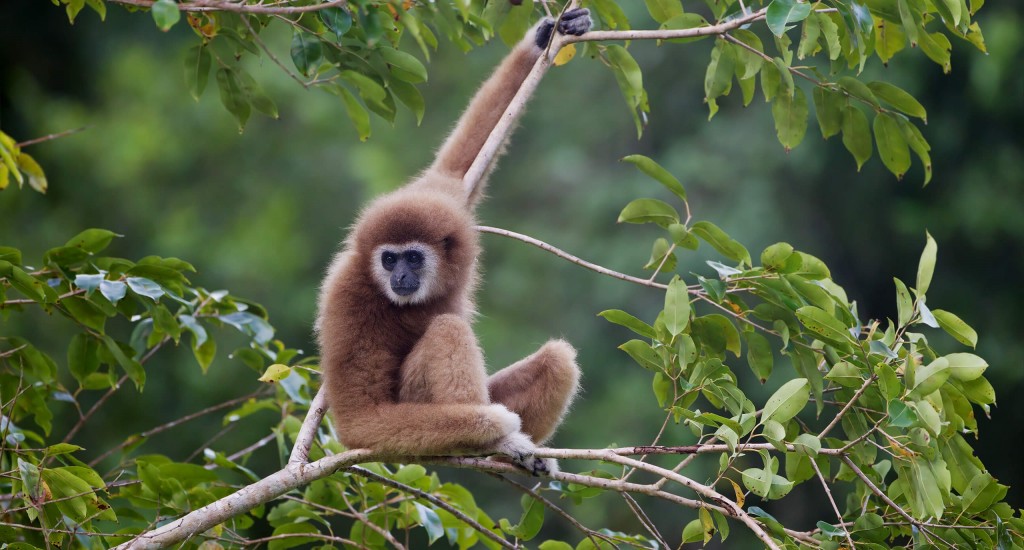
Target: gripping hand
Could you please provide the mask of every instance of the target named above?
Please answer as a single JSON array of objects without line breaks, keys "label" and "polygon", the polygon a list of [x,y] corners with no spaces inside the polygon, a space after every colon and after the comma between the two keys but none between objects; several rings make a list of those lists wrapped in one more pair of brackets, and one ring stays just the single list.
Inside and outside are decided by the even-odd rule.
[{"label": "gripping hand", "polygon": [[[557,23],[559,33],[566,35],[583,35],[591,29],[592,23],[589,10],[585,8],[577,8],[564,13],[561,18]],[[556,21],[550,18],[546,18],[540,24],[537,29],[535,36],[537,48],[546,49],[551,38],[551,34],[555,27]]]}]

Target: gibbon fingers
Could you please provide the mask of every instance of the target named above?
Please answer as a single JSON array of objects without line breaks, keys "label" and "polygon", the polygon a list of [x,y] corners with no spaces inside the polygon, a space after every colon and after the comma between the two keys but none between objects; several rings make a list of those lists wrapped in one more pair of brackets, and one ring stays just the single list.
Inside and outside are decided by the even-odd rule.
[{"label": "gibbon fingers", "polygon": [[[560,423],[578,388],[579,371],[572,346],[562,340],[551,340],[532,355],[488,377],[479,345],[471,328],[480,249],[474,213],[484,181],[467,196],[461,181],[537,59],[544,54],[556,23],[548,18],[533,28],[480,88],[429,168],[408,184],[373,201],[362,211],[332,263],[321,288],[317,324],[326,401],[345,446],[412,455],[437,455],[457,453],[502,453],[533,474],[556,471],[556,461],[534,457],[535,446],[548,439]],[[588,9],[566,11],[557,25],[559,33],[581,35],[591,28]]]}]

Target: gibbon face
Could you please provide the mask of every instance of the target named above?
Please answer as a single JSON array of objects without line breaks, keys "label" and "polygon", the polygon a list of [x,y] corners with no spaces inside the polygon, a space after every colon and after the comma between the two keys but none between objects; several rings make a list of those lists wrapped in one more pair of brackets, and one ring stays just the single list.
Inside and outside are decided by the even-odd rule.
[{"label": "gibbon face", "polygon": [[370,206],[364,213],[353,234],[361,237],[356,244],[362,260],[379,291],[394,304],[401,306],[419,305],[443,298],[458,290],[471,287],[478,247],[473,218],[464,207],[442,195],[411,190],[403,190],[383,197]]}]

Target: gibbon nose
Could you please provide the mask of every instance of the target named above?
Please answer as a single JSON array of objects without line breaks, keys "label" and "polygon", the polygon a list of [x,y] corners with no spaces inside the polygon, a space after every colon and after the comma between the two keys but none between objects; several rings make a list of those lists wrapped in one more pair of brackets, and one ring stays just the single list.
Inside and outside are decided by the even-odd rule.
[{"label": "gibbon nose", "polygon": [[407,296],[412,294],[417,291],[420,285],[418,276],[409,269],[402,266],[394,270],[391,277],[390,284],[393,291],[400,296]]}]

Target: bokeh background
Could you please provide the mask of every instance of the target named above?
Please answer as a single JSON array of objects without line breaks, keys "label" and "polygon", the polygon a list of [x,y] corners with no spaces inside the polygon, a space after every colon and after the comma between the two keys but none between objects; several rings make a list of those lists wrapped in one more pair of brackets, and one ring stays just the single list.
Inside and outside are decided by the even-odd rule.
[{"label": "bokeh background", "polygon": [[[999,395],[990,420],[982,418],[977,453],[998,479],[1013,486],[1007,498],[1016,507],[1024,506],[1024,471],[1017,442],[1024,440],[1024,296],[1019,275],[1024,271],[1024,74],[1018,69],[1024,49],[1024,3],[991,1],[979,16],[989,55],[956,41],[949,76],[917,50],[905,50],[885,68],[874,58],[864,70],[871,79],[888,79],[918,97],[930,113],[924,133],[932,145],[935,177],[926,189],[918,161],[903,181],[896,181],[875,155],[859,172],[838,138],[822,141],[813,118],[803,145],[786,154],[776,139],[770,112],[759,96],[744,109],[737,94],[720,101],[721,111],[708,123],[702,83],[712,41],[680,45],[635,44],[630,48],[642,67],[652,110],[651,122],[640,141],[611,73],[595,61],[581,58],[548,73],[490,185],[482,222],[522,232],[613,269],[636,274],[649,257],[654,228],[615,224],[620,208],[638,195],[668,198],[658,185],[616,159],[635,153],[649,155],[674,173],[687,188],[696,219],[712,220],[756,253],[781,240],[823,259],[857,304],[862,319],[896,317],[893,276],[912,282],[927,229],[939,243],[938,265],[928,304],[955,312],[979,331],[978,353],[992,364],[987,373]],[[370,141],[359,142],[338,97],[301,88],[268,60],[250,68],[281,110],[277,120],[254,116],[242,135],[211,84],[198,102],[191,100],[183,78],[183,52],[196,41],[186,24],[161,34],[148,16],[111,6],[105,23],[88,9],[70,26],[62,9],[40,0],[0,2],[0,129],[21,140],[87,125],[83,132],[28,149],[46,169],[51,186],[48,195],[10,189],[0,194],[0,243],[21,248],[29,264],[86,227],[105,227],[125,236],[112,244],[111,254],[132,258],[153,254],[183,258],[199,268],[192,281],[211,289],[223,288],[266,305],[281,340],[315,355],[311,331],[318,280],[360,205],[371,196],[392,189],[426,165],[476,86],[508,49],[498,41],[466,54],[443,42],[429,63],[430,81],[421,86],[428,108],[421,126],[404,110],[393,126],[375,117]],[[594,315],[607,308],[621,308],[650,321],[662,305],[661,293],[597,275],[522,243],[487,234],[477,330],[492,369],[519,359],[553,336],[563,336],[579,347],[585,390],[553,444],[570,447],[642,444],[652,439],[664,419],[650,391],[650,376],[615,347],[630,335]],[[223,342],[213,367],[204,376],[185,349],[163,353],[150,363],[146,392],[120,391],[75,441],[98,454],[132,433],[257,388],[256,373],[230,357]],[[261,437],[277,418],[262,412],[224,434],[218,418],[208,418],[149,443],[149,448],[180,460],[206,445],[232,452]],[[0,334],[23,334],[60,359],[67,341],[59,323],[41,313],[0,319]],[[586,524],[637,532],[641,530],[621,500],[599,499],[574,509]],[[494,481],[458,472],[442,473],[470,484],[492,516],[517,515],[519,497]],[[802,496],[765,508],[796,528],[811,528],[826,501],[810,483]],[[741,361],[736,364],[747,391],[762,400],[790,374],[786,365],[761,389]],[[680,256],[680,272],[711,274],[703,260],[715,257],[705,248]],[[279,459],[270,449],[254,458],[257,472],[273,471]],[[664,444],[690,442],[689,430],[669,424]],[[653,511],[663,525],[684,525],[673,510]],[[639,1],[626,9],[638,27],[648,21]],[[957,351],[960,346],[936,331],[933,340],[940,350]],[[57,434],[74,422],[70,408],[54,420]],[[277,51],[287,51],[288,35],[264,36]]]}]

